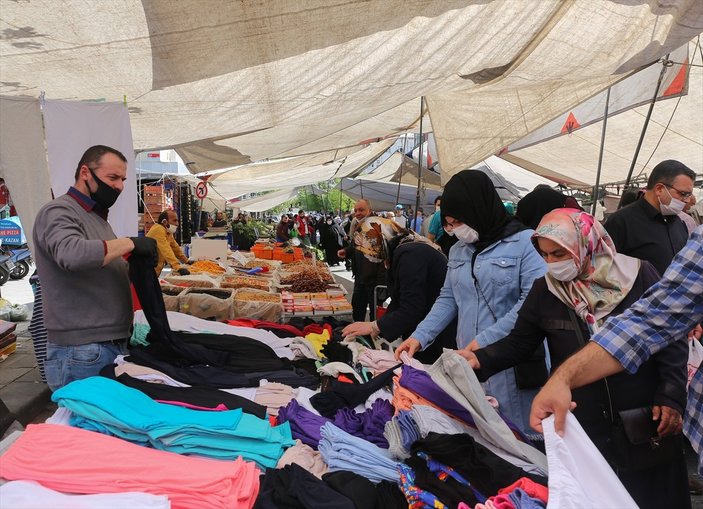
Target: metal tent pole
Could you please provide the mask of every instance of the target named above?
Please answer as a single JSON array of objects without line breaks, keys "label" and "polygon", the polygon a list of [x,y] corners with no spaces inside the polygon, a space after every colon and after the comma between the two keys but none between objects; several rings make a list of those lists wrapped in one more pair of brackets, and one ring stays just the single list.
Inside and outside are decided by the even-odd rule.
[{"label": "metal tent pole", "polygon": [[596,208],[598,200],[599,189],[598,188],[600,181],[604,151],[604,146],[607,126],[609,103],[611,88],[609,87],[607,91],[604,115],[601,138],[597,172],[593,195],[593,201],[591,209],[591,215],[595,216]]},{"label": "metal tent pole", "polygon": [[414,214],[415,214],[416,228],[417,230],[417,213],[419,209],[421,188],[422,172],[423,144],[423,132],[424,100],[424,96],[421,96],[420,121],[420,141],[418,157],[418,177],[416,193],[416,200]]},{"label": "metal tent pole", "polygon": [[636,163],[646,132],[657,97],[666,69],[671,65],[669,58],[669,54],[667,54],[662,64],[662,69],[660,73],[653,97],[649,107],[636,149],[628,173],[625,183],[625,189],[628,188]]}]

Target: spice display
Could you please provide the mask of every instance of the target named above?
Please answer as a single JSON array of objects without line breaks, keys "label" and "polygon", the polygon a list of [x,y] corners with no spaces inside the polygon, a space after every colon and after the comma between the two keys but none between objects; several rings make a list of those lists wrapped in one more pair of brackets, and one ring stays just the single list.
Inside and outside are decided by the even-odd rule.
[{"label": "spice display", "polygon": [[205,272],[217,275],[222,274],[226,271],[220,265],[214,262],[205,260],[200,260],[202,261],[197,261],[190,265],[189,269],[191,273],[200,273]]},{"label": "spice display", "polygon": [[276,303],[280,303],[280,296],[276,294],[264,293],[257,292],[253,291],[241,290],[235,294],[235,300],[248,301],[255,301]]}]

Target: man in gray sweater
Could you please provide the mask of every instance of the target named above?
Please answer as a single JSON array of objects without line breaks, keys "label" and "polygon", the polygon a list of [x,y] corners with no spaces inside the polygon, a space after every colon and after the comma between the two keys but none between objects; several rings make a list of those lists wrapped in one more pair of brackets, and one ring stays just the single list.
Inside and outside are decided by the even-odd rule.
[{"label": "man in gray sweater", "polygon": [[83,155],[76,170],[75,183],[66,194],[55,199],[40,209],[34,225],[33,236],[37,269],[42,283],[45,325],[48,339],[45,373],[49,388],[55,390],[75,380],[97,375],[103,366],[113,362],[116,356],[126,352],[133,316],[127,261],[122,257],[130,253],[134,256],[147,256],[156,261],[156,242],[147,238],[117,238],[107,220],[108,210],[115,202],[122,191],[127,172],[126,159],[122,153],[110,147],[99,145],[89,148]]}]

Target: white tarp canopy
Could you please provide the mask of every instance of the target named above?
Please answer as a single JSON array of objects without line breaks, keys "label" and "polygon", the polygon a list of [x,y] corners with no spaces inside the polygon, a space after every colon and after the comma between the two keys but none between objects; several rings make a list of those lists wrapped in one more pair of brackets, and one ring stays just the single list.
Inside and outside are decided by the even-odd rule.
[{"label": "white tarp canopy", "polygon": [[[686,43],[703,30],[703,3],[699,0],[569,0],[437,0],[357,2],[334,0],[228,2],[219,0],[66,0],[32,0],[28,2],[0,0],[0,56],[2,60],[1,94],[38,96],[44,90],[48,99],[128,101],[135,149],[176,148],[193,173],[269,159],[341,150],[418,128],[420,95],[426,96],[431,124],[443,170],[447,176],[483,160],[619,80]],[[285,186],[297,184],[291,176]]]},{"label": "white tarp canopy", "polygon": [[269,193],[246,200],[236,201],[230,201],[229,205],[243,211],[250,212],[263,212],[294,198],[298,192],[298,188],[291,188],[293,189],[288,189]]},{"label": "white tarp canopy", "polygon": [[[345,194],[356,200],[363,198],[369,201],[374,211],[394,211],[397,203],[410,204],[415,208],[417,187],[412,185],[381,181],[368,180],[361,178],[354,179],[343,179],[337,187]],[[434,208],[433,204],[434,200],[442,192],[434,189],[429,189],[421,191],[420,207],[427,211]]]},{"label": "white tarp canopy", "polygon": [[[692,64],[666,66],[660,89],[637,161],[633,175],[648,174],[655,165],[666,158],[680,160],[699,173],[703,172],[703,66],[703,55],[699,41],[695,40],[670,54],[671,62]],[[526,168],[564,183],[594,185],[601,141],[602,125],[606,96],[603,92],[568,111],[528,136],[510,145],[501,156]],[[606,129],[601,183],[618,182],[626,179],[663,64],[658,64],[644,70],[612,87],[609,104],[609,117]],[[624,106],[643,104],[633,109],[621,111]]]},{"label": "white tarp canopy", "polygon": [[328,160],[328,156],[312,155],[259,163],[253,163],[215,174],[210,178],[209,183],[218,194],[230,198],[250,193],[272,190],[290,189],[319,182],[352,175],[362,170],[381,155],[394,143],[396,139],[386,139],[369,145],[363,148],[356,147],[338,152],[348,155],[339,159]]},{"label": "white tarp canopy", "polygon": [[507,161],[495,156],[491,156],[479,164],[472,167],[488,174],[502,199],[516,202],[530,192],[540,185],[554,186],[555,182],[535,174]]},{"label": "white tarp canopy", "polygon": [[[405,155],[401,152],[395,152],[371,173],[364,174],[359,177],[366,180],[382,182],[399,182],[410,185],[416,185],[419,171],[418,162]],[[422,172],[422,176],[423,186],[429,189],[440,189],[441,185],[440,180],[440,175],[433,170],[423,167]]]}]

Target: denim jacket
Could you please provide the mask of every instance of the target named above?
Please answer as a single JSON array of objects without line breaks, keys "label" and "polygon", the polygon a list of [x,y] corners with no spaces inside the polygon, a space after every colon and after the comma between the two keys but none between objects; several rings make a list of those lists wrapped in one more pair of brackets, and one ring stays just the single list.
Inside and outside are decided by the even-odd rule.
[{"label": "denim jacket", "polygon": [[[439,296],[429,313],[411,336],[420,341],[424,350],[454,317],[458,317],[457,338],[457,348],[464,348],[475,338],[482,348],[508,335],[515,323],[517,314],[535,279],[546,273],[546,264],[531,243],[532,230],[524,230],[490,245],[477,255],[474,266],[475,284],[471,272],[471,262],[475,247],[460,241],[450,249],[446,280]],[[527,434],[534,435],[529,429],[529,409],[536,390],[517,390],[513,370],[506,370],[491,377],[484,385],[485,392],[499,400],[501,411],[517,424]]]}]

